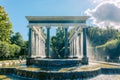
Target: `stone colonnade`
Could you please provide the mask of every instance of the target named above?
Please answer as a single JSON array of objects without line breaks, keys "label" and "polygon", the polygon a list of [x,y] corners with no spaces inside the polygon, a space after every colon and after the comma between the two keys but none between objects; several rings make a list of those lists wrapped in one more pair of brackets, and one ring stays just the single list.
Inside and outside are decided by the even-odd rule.
[{"label": "stone colonnade", "polygon": [[[64,27],[65,33],[65,50],[64,54],[66,54],[63,56],[68,57],[68,41],[70,44],[70,56],[74,58],[75,57],[80,57],[82,55],[81,52],[82,52],[81,49],[82,45],[81,47],[81,33],[79,33],[80,27],[82,24],[84,25],[86,24],[86,20],[90,17],[88,16],[26,16],[27,19],[29,23],[29,50],[27,59],[27,63],[30,64],[33,58],[40,57],[44,57],[49,58],[50,56],[50,27],[55,26],[60,26]],[[83,44],[83,57],[82,58],[83,62],[88,62],[86,51],[86,34],[84,29],[83,32],[84,30],[83,35],[83,40],[84,38],[83,42],[84,46]],[[70,26],[79,26],[79,27],[75,27],[75,29],[72,34],[69,38],[69,42],[68,39],[68,27]],[[45,36],[42,32],[41,28],[39,27],[41,26],[45,26],[47,29],[47,34],[45,38]],[[45,49],[45,45],[46,43],[46,47]]]},{"label": "stone colonnade", "polygon": [[[46,37],[47,37],[46,39],[42,31],[41,32],[41,28],[38,26],[33,25],[35,26],[30,26],[29,31],[29,50],[28,54],[29,52],[28,57],[30,58],[34,58],[38,57],[45,58],[49,58],[50,56],[50,29],[51,27],[46,26],[47,30],[47,34]],[[65,57],[67,57],[68,51],[68,27],[65,27]],[[46,54],[45,51],[45,42],[46,44]]]},{"label": "stone colonnade", "polygon": [[73,28],[73,30],[70,35],[69,39],[70,47],[70,57],[77,58],[82,58],[81,63],[86,64],[88,64],[87,50],[86,36],[86,28],[87,30],[86,25],[81,25],[81,27],[77,27]]},{"label": "stone colonnade", "polygon": [[29,45],[28,49],[29,53],[28,51],[28,57],[31,58],[41,57],[45,57],[45,44],[46,40],[45,42],[45,37],[43,33],[42,34],[42,29],[35,26],[29,26]]},{"label": "stone colonnade", "polygon": [[71,33],[69,38],[70,50],[70,57],[73,58],[81,58],[82,57],[81,50],[81,34],[82,30],[81,32],[81,27],[75,27],[74,29],[73,27],[73,32]]},{"label": "stone colonnade", "polygon": [[[46,27],[47,29],[47,33],[46,38],[42,31],[42,29],[38,26],[33,25],[35,26],[30,26],[29,31],[29,52],[28,57],[33,58],[39,57],[44,58],[42,57],[47,58],[51,57],[50,56],[50,27]],[[85,53],[83,52],[82,51],[81,39],[82,27],[74,27],[73,33],[71,35],[70,33],[69,42],[68,39],[68,27],[64,27],[65,31],[65,57],[68,57],[67,55],[68,53],[68,41],[70,45],[69,53],[70,51],[70,55],[69,57],[74,58],[80,58],[84,57],[84,55],[84,53],[86,57],[86,51]],[[46,54],[45,51],[45,42],[46,44]],[[82,50],[85,51],[87,50]],[[85,44],[84,42],[83,44]],[[81,54],[82,52],[83,54]],[[84,48],[84,45],[83,46]]]}]

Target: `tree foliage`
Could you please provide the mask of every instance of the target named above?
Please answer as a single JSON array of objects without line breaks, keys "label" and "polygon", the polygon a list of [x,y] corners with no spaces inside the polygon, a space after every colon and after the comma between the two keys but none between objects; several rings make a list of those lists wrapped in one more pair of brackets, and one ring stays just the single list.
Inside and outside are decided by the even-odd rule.
[{"label": "tree foliage", "polygon": [[88,28],[87,35],[89,40],[90,40],[93,47],[97,47],[96,48],[97,53],[95,54],[99,53],[98,56],[102,56],[104,59],[106,56],[110,56],[110,59],[117,59],[120,55],[120,32],[116,29],[110,28],[110,27],[106,29],[104,29],[96,27],[91,27],[93,28]]},{"label": "tree foliage", "polygon": [[21,50],[19,54],[20,55],[26,55],[28,47],[27,49],[27,41],[24,41],[21,34],[18,32],[14,34],[11,38],[11,42],[12,44],[16,44],[16,45],[20,46]]},{"label": "tree foliage", "polygon": [[9,19],[8,14],[7,14],[2,6],[0,6],[0,59],[8,58],[13,57],[19,57],[19,55],[23,55],[26,54],[27,50],[27,41],[25,41],[22,39],[22,35],[18,32],[14,35],[11,37],[12,33],[13,33],[12,30],[12,25]]},{"label": "tree foliage", "polygon": [[10,37],[12,33],[12,25],[9,19],[8,14],[7,14],[2,6],[0,6],[0,41],[4,41],[10,43]]},{"label": "tree foliage", "polygon": [[102,54],[103,58],[104,56],[108,56],[112,59],[118,58],[120,55],[120,40],[116,39],[117,40],[113,40],[109,41],[102,45],[100,45],[95,48],[97,48],[97,52],[98,51]]},{"label": "tree foliage", "polygon": [[22,47],[23,45],[24,47],[24,41],[21,34],[18,32],[16,33],[14,33],[16,34],[11,37],[11,43],[14,44],[15,44]]},{"label": "tree foliage", "polygon": [[20,53],[21,48],[18,46],[14,44],[10,44],[5,42],[1,42],[0,40],[0,58],[4,58],[11,57],[15,56]]},{"label": "tree foliage", "polygon": [[104,44],[108,41],[112,40],[117,38],[119,33],[118,30],[111,28],[104,29],[96,27],[91,27],[93,28],[88,28],[87,35],[90,40],[91,41],[93,46],[96,46]]},{"label": "tree foliage", "polygon": [[51,39],[51,44],[52,50],[54,54],[55,57],[58,58],[63,58],[64,56],[64,29],[62,27],[58,27],[56,34],[56,36],[53,36]]}]

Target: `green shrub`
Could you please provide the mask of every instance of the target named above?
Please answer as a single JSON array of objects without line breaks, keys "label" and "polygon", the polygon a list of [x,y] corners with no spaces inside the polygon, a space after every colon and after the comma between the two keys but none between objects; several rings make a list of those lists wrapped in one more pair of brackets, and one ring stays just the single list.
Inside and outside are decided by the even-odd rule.
[{"label": "green shrub", "polygon": [[107,56],[106,55],[110,56],[110,57],[115,59],[116,58],[119,56],[120,56],[120,40],[116,39],[114,40],[112,40],[107,42],[103,45],[101,45],[96,47],[98,52],[100,52],[102,55],[102,53],[106,53],[107,54],[103,56]]},{"label": "green shrub", "polygon": [[21,49],[20,47],[14,44],[10,44],[5,42],[1,42],[0,40],[0,58],[4,58],[11,57],[15,56],[19,54]]},{"label": "green shrub", "polygon": [[8,44],[5,42],[0,42],[0,57],[3,57],[8,56],[10,52],[9,51],[9,44]]}]

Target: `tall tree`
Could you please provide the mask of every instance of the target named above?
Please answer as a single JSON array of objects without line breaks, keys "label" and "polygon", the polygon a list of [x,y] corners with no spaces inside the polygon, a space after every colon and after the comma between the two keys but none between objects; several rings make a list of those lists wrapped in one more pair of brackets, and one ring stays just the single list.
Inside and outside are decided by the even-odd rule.
[{"label": "tall tree", "polygon": [[21,47],[24,46],[24,41],[21,34],[18,32],[16,33],[14,33],[16,34],[11,37],[11,43],[14,44],[15,44]]},{"label": "tall tree", "polygon": [[18,57],[20,55],[26,55],[28,47],[27,49],[28,46],[27,45],[28,42],[23,40],[22,35],[18,32],[16,33],[14,33],[16,34],[11,37],[11,42],[12,44],[16,44],[16,45],[20,46],[21,50],[19,54],[18,53]]},{"label": "tall tree", "polygon": [[116,39],[116,36],[117,38],[119,33],[118,30],[111,28],[103,29],[96,27],[91,27],[93,28],[89,28],[87,32],[87,35],[90,40],[91,41],[93,46],[96,46],[104,44],[108,41],[113,40],[111,39]]},{"label": "tall tree", "polygon": [[10,43],[10,37],[12,33],[12,25],[9,19],[8,14],[7,14],[2,6],[0,6],[0,41],[4,41]]},{"label": "tall tree", "polygon": [[51,45],[52,49],[55,54],[54,55],[56,54],[58,58],[63,58],[64,56],[64,29],[62,27],[58,27],[56,34],[56,36],[53,36],[51,39]]}]

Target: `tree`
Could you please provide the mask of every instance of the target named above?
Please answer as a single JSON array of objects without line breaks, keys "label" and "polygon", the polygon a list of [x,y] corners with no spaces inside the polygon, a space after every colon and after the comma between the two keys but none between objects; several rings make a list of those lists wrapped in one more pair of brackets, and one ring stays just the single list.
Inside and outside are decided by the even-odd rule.
[{"label": "tree", "polygon": [[10,37],[13,32],[12,31],[12,25],[9,19],[8,14],[7,14],[2,6],[0,6],[0,41],[4,41],[10,43]]},{"label": "tree", "polygon": [[14,44],[15,44],[22,47],[23,45],[24,47],[24,41],[21,34],[18,32],[16,33],[14,33],[16,34],[11,37],[11,43]]},{"label": "tree", "polygon": [[58,27],[56,34],[56,36],[53,36],[51,39],[51,46],[54,53],[54,56],[55,54],[57,58],[63,58],[64,56],[64,29],[62,27]]},{"label": "tree", "polygon": [[19,56],[22,50],[24,50],[24,47],[23,46],[27,47],[26,46],[26,42],[24,45],[24,42],[20,33],[17,33],[11,37],[12,32],[13,34],[12,29],[12,25],[9,19],[8,14],[7,14],[2,6],[0,6],[0,58],[3,58],[1,59],[5,58]]},{"label": "tree", "polygon": [[19,54],[18,53],[18,57],[20,55],[26,55],[27,51],[28,47],[27,49],[27,44],[28,42],[23,40],[22,35],[18,32],[16,33],[14,33],[16,34],[11,37],[11,42],[12,44],[16,44],[16,45],[20,46],[21,50]]},{"label": "tree", "polygon": [[92,43],[93,46],[96,46],[104,44],[108,41],[113,40],[111,39],[116,39],[117,38],[119,33],[118,30],[111,28],[104,29],[96,27],[91,27],[93,28],[89,28],[87,32],[87,35],[89,39]]},{"label": "tree", "polygon": [[120,40],[116,39],[114,40],[109,41],[102,45],[97,46],[97,52],[98,50],[101,55],[102,53],[102,57],[108,56],[109,54],[110,59],[114,59],[113,60],[118,58],[120,55]]},{"label": "tree", "polygon": [[0,40],[0,58],[2,58],[2,59],[15,56],[20,53],[21,48],[18,46],[14,44],[10,44],[6,42],[1,42]]},{"label": "tree", "polygon": [[102,56],[100,57],[105,58],[107,56],[109,56],[112,60],[116,58],[118,60],[117,58],[120,56],[120,32],[118,30],[111,27],[108,27],[105,29],[100,28],[96,27],[92,27],[88,29],[87,34],[89,40],[90,40],[93,47],[96,47],[95,54],[99,56],[98,57]]}]

